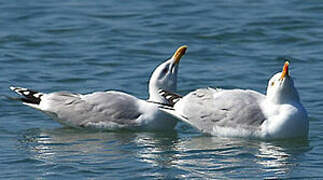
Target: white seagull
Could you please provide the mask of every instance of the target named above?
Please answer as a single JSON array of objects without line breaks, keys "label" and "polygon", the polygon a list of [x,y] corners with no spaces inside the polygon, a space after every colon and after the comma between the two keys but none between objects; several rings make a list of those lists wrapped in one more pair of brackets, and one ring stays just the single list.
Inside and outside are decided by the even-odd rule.
[{"label": "white seagull", "polygon": [[218,136],[235,137],[244,137],[266,139],[279,139],[286,138],[307,137],[309,124],[306,111],[301,102],[297,91],[294,85],[293,80],[288,71],[289,63],[285,62],[282,72],[275,74],[269,81],[266,95],[257,92],[252,90],[232,89],[231,90],[207,88],[208,89],[198,89],[190,93],[183,97],[172,93],[168,91],[160,91],[160,94],[168,100],[169,104],[173,104],[173,108],[165,107],[160,106],[162,110],[193,126],[204,133]]},{"label": "white seagull", "polygon": [[152,74],[149,83],[149,99],[145,100],[139,99],[123,92],[114,91],[98,92],[83,95],[66,92],[43,93],[19,87],[11,87],[9,88],[24,97],[18,98],[24,104],[43,112],[58,122],[66,126],[79,128],[81,127],[85,128],[106,129],[111,130],[116,129],[147,130],[168,130],[174,128],[177,122],[176,119],[163,112],[158,109],[159,104],[167,104],[167,102],[163,97],[159,95],[158,90],[165,89],[171,91],[176,91],[177,83],[177,75],[180,59],[185,53],[187,46],[181,46],[170,59],[159,65]]}]

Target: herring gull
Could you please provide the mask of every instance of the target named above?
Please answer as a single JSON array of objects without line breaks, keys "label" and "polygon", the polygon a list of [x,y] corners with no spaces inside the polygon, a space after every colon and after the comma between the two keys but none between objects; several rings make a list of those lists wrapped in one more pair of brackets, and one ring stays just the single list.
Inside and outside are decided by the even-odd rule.
[{"label": "herring gull", "polygon": [[282,72],[277,73],[269,80],[266,95],[260,93],[252,90],[234,89],[216,89],[212,88],[198,89],[182,97],[171,92],[162,90],[159,93],[172,104],[173,108],[163,106],[159,107],[164,111],[191,125],[202,132],[210,135],[232,137],[245,137],[265,139],[279,139],[286,138],[307,137],[309,124],[306,111],[300,101],[299,95],[294,85],[293,80],[288,71],[289,66],[289,62],[285,62]]},{"label": "herring gull", "polygon": [[149,83],[149,99],[145,100],[139,99],[131,95],[118,91],[96,92],[84,95],[67,92],[63,92],[43,93],[25,88],[17,87],[10,87],[10,89],[23,97],[17,99],[26,105],[39,110],[45,113],[58,122],[69,127],[84,128],[107,129],[111,130],[116,129],[147,130],[168,130],[174,128],[177,122],[176,119],[163,112],[158,109],[158,104],[167,104],[167,101],[157,92],[161,89],[165,89],[171,91],[176,91],[177,81],[177,75],[180,59],[184,55],[187,47],[181,45],[170,59],[159,65],[152,74]]}]

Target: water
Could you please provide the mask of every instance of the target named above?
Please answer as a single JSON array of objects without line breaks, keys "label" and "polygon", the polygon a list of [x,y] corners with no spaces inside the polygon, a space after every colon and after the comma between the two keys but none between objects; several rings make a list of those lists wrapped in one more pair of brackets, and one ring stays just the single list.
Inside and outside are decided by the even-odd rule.
[{"label": "water", "polygon": [[249,0],[227,1],[127,1],[45,1],[0,1],[0,95],[15,95],[6,87],[13,85],[32,88],[45,92],[64,90],[82,93],[112,89],[122,90],[141,98],[147,98],[147,82],[154,67],[171,55],[180,46],[185,44],[189,47],[181,62],[178,81],[178,93],[184,94],[199,87],[248,88],[265,93],[267,80],[275,73],[281,70],[284,61],[288,59],[291,63],[290,68],[303,103],[309,113],[310,133],[308,140],[265,141],[214,137],[202,135],[181,122],[174,131],[157,133],[153,132],[104,132],[82,131],[63,127],[39,112],[1,97],[0,110],[0,178],[5,179],[186,179],[192,178],[227,179],[239,178],[252,179],[274,178],[307,179],[323,179],[323,151],[323,112],[322,50],[323,46],[323,2],[294,0],[290,1],[263,1]]}]

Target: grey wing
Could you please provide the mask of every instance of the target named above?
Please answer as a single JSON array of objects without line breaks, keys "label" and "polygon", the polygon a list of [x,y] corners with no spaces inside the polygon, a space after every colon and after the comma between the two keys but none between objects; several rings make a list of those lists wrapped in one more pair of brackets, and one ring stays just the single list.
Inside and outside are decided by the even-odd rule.
[{"label": "grey wing", "polygon": [[99,126],[103,127],[108,126],[115,126],[115,125],[123,127],[128,126],[132,126],[136,124],[136,120],[141,114],[138,108],[137,101],[138,99],[134,97],[124,93],[110,91],[112,92],[98,92],[82,96],[68,93],[53,93],[48,96],[49,109],[46,111],[58,121],[62,123],[67,125],[76,127],[81,126]]},{"label": "grey wing", "polygon": [[264,115],[258,102],[265,97],[258,93],[252,91],[238,90],[217,90],[209,88],[210,89],[200,89],[191,93],[185,97],[184,96],[185,103],[182,110],[182,114],[186,117],[190,124],[202,131],[208,133],[212,132],[214,126],[236,127],[238,126],[246,128],[258,128],[266,119]]}]

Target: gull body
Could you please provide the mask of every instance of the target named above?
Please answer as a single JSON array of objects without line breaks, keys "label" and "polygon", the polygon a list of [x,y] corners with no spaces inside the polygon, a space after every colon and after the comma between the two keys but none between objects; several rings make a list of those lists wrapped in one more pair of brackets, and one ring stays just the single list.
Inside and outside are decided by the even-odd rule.
[{"label": "gull body", "polygon": [[177,81],[177,75],[180,58],[184,55],[187,47],[182,45],[171,58],[158,66],[152,73],[149,83],[149,99],[145,100],[139,99],[124,92],[116,91],[96,92],[84,95],[67,92],[42,93],[25,88],[13,87],[9,88],[24,97],[18,99],[26,105],[39,110],[45,113],[58,122],[64,125],[72,127],[83,128],[108,129],[108,130],[119,129],[144,130],[166,130],[173,129],[177,122],[177,120],[158,109],[158,104],[167,104],[167,101],[158,94],[159,89],[165,89],[172,91],[176,91]]},{"label": "gull body", "polygon": [[283,71],[276,74],[269,81],[266,95],[252,90],[233,89],[229,90],[209,88],[203,89],[198,89],[190,93],[183,97],[175,95],[167,91],[160,91],[161,95],[168,99],[169,103],[173,105],[173,109],[166,107],[161,109],[166,112],[191,125],[204,133],[218,136],[241,137],[246,137],[266,139],[276,139],[287,138],[308,137],[308,122],[307,113],[301,102],[292,78],[289,74],[288,69],[289,64],[287,61],[283,67]]}]

